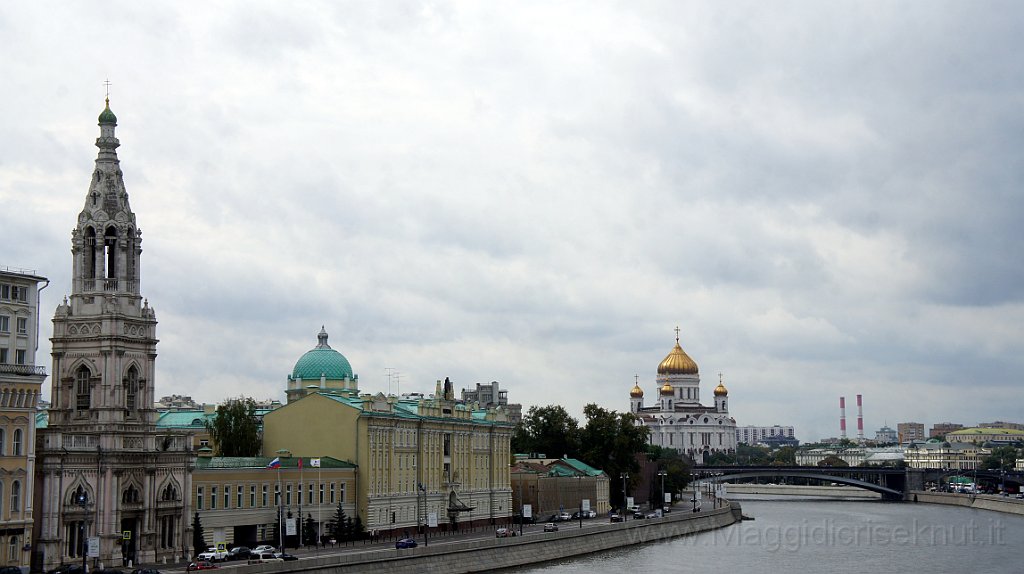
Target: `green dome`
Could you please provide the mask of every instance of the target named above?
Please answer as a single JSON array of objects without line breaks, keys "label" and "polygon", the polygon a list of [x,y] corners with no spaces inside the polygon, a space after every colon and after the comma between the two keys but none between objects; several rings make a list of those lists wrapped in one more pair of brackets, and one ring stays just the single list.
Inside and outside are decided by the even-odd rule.
[{"label": "green dome", "polygon": [[116,124],[117,120],[116,116],[114,114],[110,109],[109,104],[109,99],[107,99],[105,109],[101,113],[98,118],[99,123],[102,124],[108,123],[111,124]]},{"label": "green dome", "polygon": [[296,362],[290,379],[320,380],[322,376],[327,379],[337,380],[346,379],[353,379],[353,372],[349,361],[339,352],[331,348],[327,343],[328,336],[323,327],[318,336],[319,345],[306,353]]}]

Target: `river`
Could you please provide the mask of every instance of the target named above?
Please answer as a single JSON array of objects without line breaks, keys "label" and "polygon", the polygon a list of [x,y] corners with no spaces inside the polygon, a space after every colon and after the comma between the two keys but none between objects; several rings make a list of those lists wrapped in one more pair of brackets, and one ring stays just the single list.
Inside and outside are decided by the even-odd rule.
[{"label": "river", "polygon": [[646,574],[691,572],[698,573],[736,573],[757,572],[790,574],[805,573],[857,574],[864,573],[1024,573],[1024,516],[938,505],[855,501],[787,500],[740,500],[744,515],[756,518],[720,530],[513,570],[517,574],[642,572]]}]

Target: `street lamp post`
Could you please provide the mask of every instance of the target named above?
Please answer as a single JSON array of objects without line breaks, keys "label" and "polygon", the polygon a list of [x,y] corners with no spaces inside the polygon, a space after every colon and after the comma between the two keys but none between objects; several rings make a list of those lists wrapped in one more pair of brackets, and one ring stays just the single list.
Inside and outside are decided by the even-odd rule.
[{"label": "street lamp post", "polygon": [[627,519],[628,510],[627,505],[627,484],[629,477],[628,473],[623,473],[619,476],[623,479],[623,521],[625,522]]},{"label": "street lamp post", "polygon": [[579,525],[580,529],[582,529],[583,510],[582,503],[582,480],[583,476],[580,474],[576,474],[577,484],[577,492],[579,500],[579,511],[578,509]]},{"label": "street lamp post", "polygon": [[665,503],[665,490],[664,483],[667,472],[663,470],[656,473],[661,479],[661,498],[660,505],[664,507]]},{"label": "street lamp post", "polygon": [[421,483],[417,484],[418,489],[423,495],[423,522],[424,544],[425,547],[429,545],[428,538],[429,523],[427,513],[427,494],[425,486]]},{"label": "street lamp post", "polygon": [[82,568],[83,572],[87,572],[87,568],[88,542],[86,537],[88,530],[87,526],[89,509],[92,505],[89,501],[87,493],[82,489],[75,497],[75,504],[81,507],[83,511],[83,517],[81,529],[82,559]]}]

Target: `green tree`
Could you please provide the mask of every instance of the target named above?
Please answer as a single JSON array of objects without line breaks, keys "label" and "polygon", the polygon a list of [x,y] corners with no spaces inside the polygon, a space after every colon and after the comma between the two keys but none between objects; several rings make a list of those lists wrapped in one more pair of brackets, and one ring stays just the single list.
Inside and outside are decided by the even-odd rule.
[{"label": "green tree", "polygon": [[[646,426],[638,425],[636,417],[631,413],[622,413],[607,410],[592,403],[584,406],[584,414],[587,420],[585,427],[580,431],[580,459],[590,465],[603,470],[611,478],[613,482],[624,473],[628,473],[630,477],[627,490],[632,490],[639,480],[638,472],[640,468],[636,454],[647,452],[649,430]],[[613,504],[623,505],[622,492],[616,488],[609,493]]]},{"label": "green tree", "polygon": [[232,457],[250,457],[259,455],[261,447],[261,441],[255,401],[250,398],[240,397],[236,399],[229,399],[217,407],[216,413],[212,421],[207,421],[205,425],[210,434],[217,456]]},{"label": "green tree", "polygon": [[818,462],[817,466],[822,467],[848,467],[849,465],[846,461],[835,455],[829,455],[824,458]]},{"label": "green tree", "polygon": [[[688,460],[683,458],[681,454],[675,449],[661,447],[656,445],[648,445],[648,460],[656,463],[659,472],[665,472],[664,487],[666,493],[677,494],[681,493],[687,486],[692,468]],[[655,500],[660,500],[661,481],[659,480],[652,487],[657,496],[651,497]]]},{"label": "green tree", "polygon": [[318,542],[317,522],[312,518],[311,514],[307,514],[307,518],[303,523],[303,543],[307,545]]},{"label": "green tree", "polygon": [[339,501],[334,517],[329,521],[328,528],[328,532],[336,541],[343,541],[347,539],[346,523],[346,514],[341,503]]},{"label": "green tree", "polygon": [[794,447],[781,447],[771,455],[771,465],[776,466],[796,466],[796,460],[795,456],[796,450]]},{"label": "green tree", "polygon": [[531,406],[513,435],[513,451],[524,453],[540,453],[553,458],[567,456],[572,457],[577,456],[580,448],[578,422],[560,405],[550,405],[543,407]]},{"label": "green tree", "polygon": [[193,555],[197,555],[206,550],[207,547],[204,538],[204,532],[200,517],[198,512],[195,512],[192,525],[193,536],[192,534]]},{"label": "green tree", "polygon": [[1011,470],[1015,468],[1016,460],[1018,456],[1018,451],[1015,447],[1007,445],[995,447],[991,450],[990,454],[984,457],[981,462],[981,468],[991,470]]}]

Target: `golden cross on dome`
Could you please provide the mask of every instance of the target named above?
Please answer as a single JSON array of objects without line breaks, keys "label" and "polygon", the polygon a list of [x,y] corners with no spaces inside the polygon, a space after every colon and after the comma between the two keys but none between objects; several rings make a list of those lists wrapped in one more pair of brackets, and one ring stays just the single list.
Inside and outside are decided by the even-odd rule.
[{"label": "golden cross on dome", "polygon": [[676,341],[678,344],[679,340],[679,336],[680,330],[679,326],[676,326],[675,330],[676,334]]},{"label": "golden cross on dome", "polygon": [[723,374],[720,372],[718,373],[719,377],[719,383],[722,384],[722,380]]},{"label": "golden cross on dome", "polygon": [[104,81],[104,83],[106,91],[106,98],[110,99],[109,98],[109,89],[110,85],[112,85],[108,78],[107,80]]},{"label": "golden cross on dome", "polygon": [[635,374],[635,385],[639,386],[638,385],[638,374]]}]

